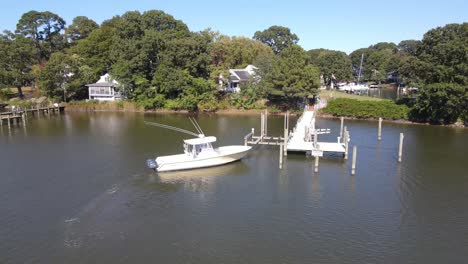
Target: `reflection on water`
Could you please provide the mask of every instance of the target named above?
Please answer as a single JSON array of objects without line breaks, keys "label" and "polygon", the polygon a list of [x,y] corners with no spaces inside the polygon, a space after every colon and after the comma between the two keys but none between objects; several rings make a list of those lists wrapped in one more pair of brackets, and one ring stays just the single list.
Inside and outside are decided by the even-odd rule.
[{"label": "reflection on water", "polygon": [[[185,115],[102,113],[78,114],[68,113],[61,116],[29,120],[25,134],[22,127],[12,127],[10,133],[4,125],[0,138],[0,263],[125,263],[134,262],[189,263],[428,263],[464,263],[467,257],[468,233],[467,225],[468,181],[466,154],[468,131],[449,128],[383,123],[383,141],[377,141],[376,122],[356,121],[345,122],[351,134],[351,144],[358,147],[357,171],[355,176],[350,176],[350,160],[345,161],[339,156],[330,156],[320,159],[319,173],[313,173],[313,158],[291,153],[286,157],[283,170],[278,170],[278,149],[263,146],[256,148],[243,160],[223,166],[187,171],[156,173],[145,167],[146,158],[177,153],[185,135],[143,126],[143,120],[154,121],[192,130]],[[198,115],[197,120],[208,135],[217,135],[219,145],[242,144],[244,135],[252,128],[259,129],[259,116],[234,116]],[[335,141],[340,124],[338,120],[319,119],[318,126],[332,129],[332,135],[320,135],[320,140]],[[268,130],[274,135],[282,135],[283,118],[271,117]],[[397,161],[399,132],[405,132],[404,160],[400,165]]]}]

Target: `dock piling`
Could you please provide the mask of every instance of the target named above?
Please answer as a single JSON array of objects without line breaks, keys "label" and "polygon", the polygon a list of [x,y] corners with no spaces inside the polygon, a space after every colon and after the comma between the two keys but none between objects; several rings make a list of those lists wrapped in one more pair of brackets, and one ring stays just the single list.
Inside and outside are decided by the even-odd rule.
[{"label": "dock piling", "polygon": [[344,132],[344,136],[345,152],[344,159],[347,160],[348,158],[348,150],[349,144],[348,142],[349,132],[347,131]]},{"label": "dock piling", "polygon": [[284,156],[287,156],[287,150],[288,136],[288,132],[287,128],[285,129],[284,130],[284,141],[283,145],[284,145],[283,149],[284,153],[283,152]]},{"label": "dock piling", "polygon": [[401,164],[402,160],[402,156],[403,144],[404,134],[402,133],[400,133],[399,149],[398,156],[398,162],[400,162]]},{"label": "dock piling", "polygon": [[344,117],[340,117],[340,124],[341,122],[340,127],[340,138],[344,137],[343,136]]},{"label": "dock piling", "polygon": [[353,147],[352,167],[351,174],[354,175],[355,175],[356,164],[357,148],[355,144]]},{"label": "dock piling", "polygon": [[283,146],[284,145],[280,144],[279,159],[279,169],[282,169],[283,157]]},{"label": "dock piling", "polygon": [[319,161],[319,157],[318,155],[316,156],[315,157],[314,172],[317,173],[318,173]]},{"label": "dock piling", "polygon": [[378,130],[378,141],[381,141],[381,137],[382,123],[382,118],[379,117]]}]

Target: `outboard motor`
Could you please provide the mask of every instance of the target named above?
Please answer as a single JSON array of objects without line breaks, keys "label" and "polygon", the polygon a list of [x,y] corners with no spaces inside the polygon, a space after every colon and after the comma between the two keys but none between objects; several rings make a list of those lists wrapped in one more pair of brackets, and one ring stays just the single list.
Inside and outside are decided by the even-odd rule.
[{"label": "outboard motor", "polygon": [[155,170],[157,170],[155,169],[159,166],[158,165],[155,159],[149,159],[146,161],[148,168]]}]

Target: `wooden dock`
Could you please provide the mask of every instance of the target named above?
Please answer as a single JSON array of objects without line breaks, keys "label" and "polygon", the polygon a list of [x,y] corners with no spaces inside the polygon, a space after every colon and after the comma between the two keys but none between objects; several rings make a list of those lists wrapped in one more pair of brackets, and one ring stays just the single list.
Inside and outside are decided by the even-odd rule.
[{"label": "wooden dock", "polygon": [[22,122],[24,125],[28,115],[35,115],[39,116],[41,114],[45,115],[49,115],[52,113],[62,113],[66,107],[62,106],[52,106],[50,107],[39,107],[22,110],[17,111],[5,112],[0,112],[0,126],[3,126],[5,122],[10,128],[11,124],[18,124]]}]

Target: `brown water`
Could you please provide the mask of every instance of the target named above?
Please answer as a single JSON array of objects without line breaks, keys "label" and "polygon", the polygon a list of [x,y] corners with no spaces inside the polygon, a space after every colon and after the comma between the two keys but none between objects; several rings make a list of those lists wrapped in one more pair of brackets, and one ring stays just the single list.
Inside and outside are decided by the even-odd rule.
[{"label": "brown water", "polygon": [[[350,121],[346,123],[351,135],[351,145],[358,145],[357,176],[350,176],[350,164],[339,157],[328,157],[320,160],[319,174],[313,174],[313,160],[301,154],[288,155],[283,170],[278,170],[278,149],[259,146],[243,161],[214,168],[157,175],[145,167],[146,158],[182,152],[181,141],[186,135],[143,125],[143,119],[192,129],[185,115],[154,115],[107,113],[86,114],[68,113],[62,116],[29,120],[27,127],[0,128],[0,263],[466,263],[468,258],[468,130],[439,127],[384,123],[382,142],[377,142],[377,122]],[[259,130],[259,116],[232,116],[202,115],[197,117],[206,134],[217,136],[219,145],[240,144],[252,126]],[[323,119],[318,122],[319,128],[332,128],[332,134],[321,136],[320,140],[335,141],[340,121]],[[271,117],[269,123],[271,134],[280,135],[283,123],[282,117]],[[403,164],[397,162],[399,132],[405,132]]]}]

